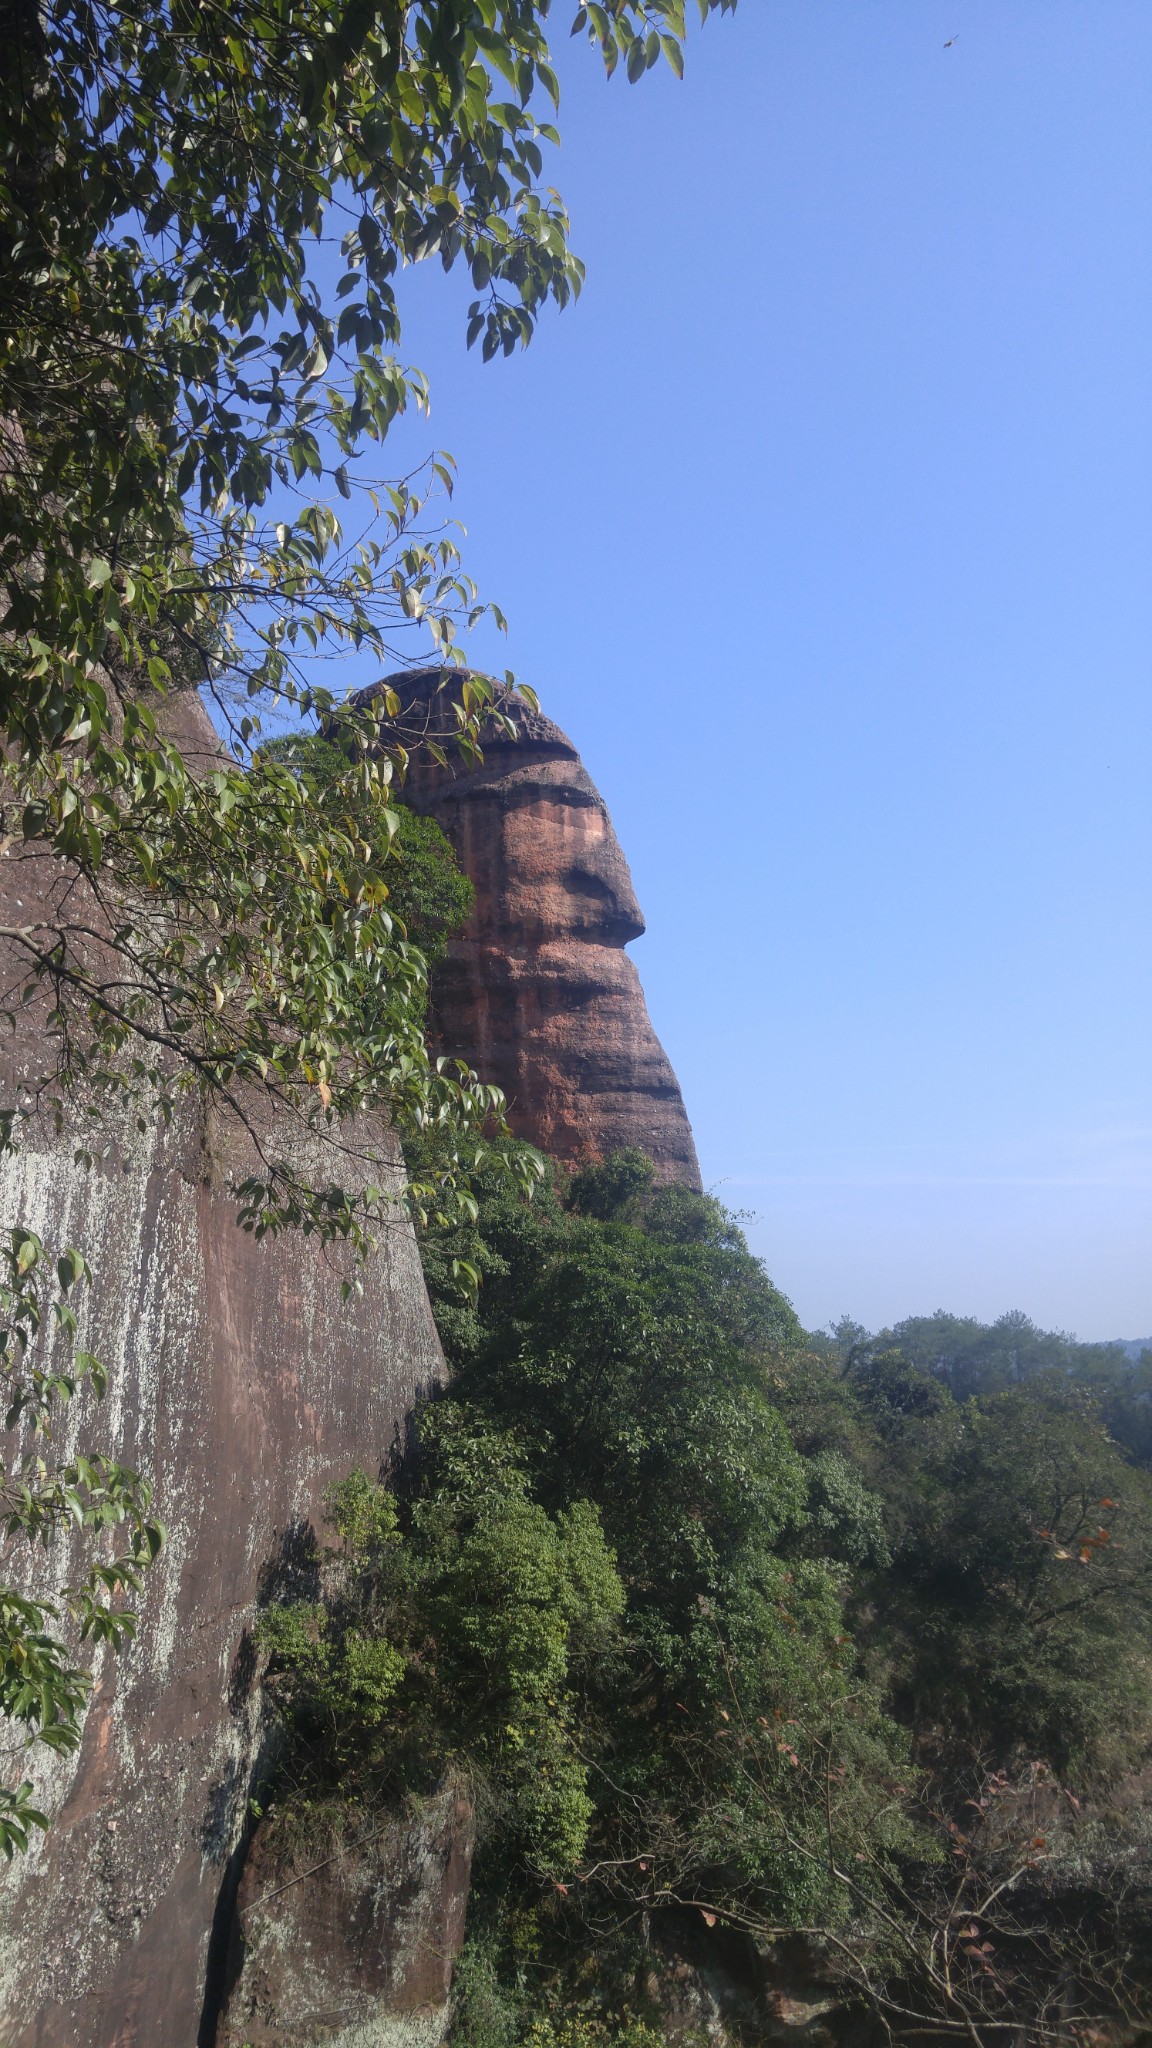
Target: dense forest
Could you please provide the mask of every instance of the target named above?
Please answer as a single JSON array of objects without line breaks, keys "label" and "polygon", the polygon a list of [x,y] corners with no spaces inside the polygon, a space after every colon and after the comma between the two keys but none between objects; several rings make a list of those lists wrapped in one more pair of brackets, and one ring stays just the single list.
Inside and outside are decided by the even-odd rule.
[{"label": "dense forest", "polygon": [[834,1349],[845,1358],[869,1356],[895,1349],[922,1371],[941,1381],[956,1398],[995,1394],[1040,1379],[1073,1381],[1091,1391],[1106,1427],[1135,1462],[1147,1468],[1152,1462],[1152,1340],[1085,1343],[1065,1334],[1040,1330],[1021,1311],[1012,1311],[990,1324],[944,1314],[912,1318],[874,1336],[846,1319],[833,1332]]}]

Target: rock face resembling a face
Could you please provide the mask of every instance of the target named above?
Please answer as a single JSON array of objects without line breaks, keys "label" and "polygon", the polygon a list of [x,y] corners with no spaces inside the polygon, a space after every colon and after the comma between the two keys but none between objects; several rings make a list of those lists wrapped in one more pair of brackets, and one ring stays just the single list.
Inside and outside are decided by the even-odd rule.
[{"label": "rock face resembling a face", "polygon": [[[465,1058],[484,1079],[504,1089],[512,1128],[551,1156],[576,1164],[634,1146],[653,1159],[659,1179],[699,1188],[699,1168],[678,1082],[650,1023],[636,967],[623,949],[645,929],[627,865],[604,803],[566,735],[513,692],[503,691],[499,703],[517,722],[515,739],[490,724],[483,737],[484,762],[472,767],[448,750],[448,767],[416,751],[402,799],[441,824],[477,894],[474,913],[437,972],[433,992],[434,1026],[441,1051]],[[408,745],[415,730],[443,740],[450,729],[449,695],[460,674],[433,669],[390,678],[403,707],[398,722]]]}]

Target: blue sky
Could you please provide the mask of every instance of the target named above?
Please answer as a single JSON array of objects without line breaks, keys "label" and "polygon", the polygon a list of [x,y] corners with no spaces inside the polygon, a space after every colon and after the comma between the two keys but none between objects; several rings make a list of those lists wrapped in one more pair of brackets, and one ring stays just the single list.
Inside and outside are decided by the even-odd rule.
[{"label": "blue sky", "polygon": [[938,1307],[989,1318],[1012,1306],[1087,1338],[1152,1332],[1152,1063],[1149,1058],[1152,541],[1152,8],[1138,0],[747,0],[691,38],[687,78],[606,84],[577,44],[566,48],[558,182],[590,277],[578,307],[546,322],[527,354],[486,367],[462,349],[467,285],[427,267],[406,285],[407,353],[432,375],[432,437],[458,457],[469,567],[510,616],[508,645],[478,638],[477,661],[515,668],[577,742],[610,804],[650,927],[635,949],[654,1020],[681,1077],[708,1184],[752,1216],[750,1238],[810,1326],[848,1312],[871,1326]]}]

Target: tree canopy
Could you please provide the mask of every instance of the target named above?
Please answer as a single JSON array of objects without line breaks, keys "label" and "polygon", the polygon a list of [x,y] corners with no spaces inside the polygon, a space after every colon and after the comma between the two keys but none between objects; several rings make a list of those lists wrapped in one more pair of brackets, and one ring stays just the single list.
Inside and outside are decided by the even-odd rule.
[{"label": "tree canopy", "polygon": [[[1135,1778],[1149,1750],[1147,1662],[1152,1635],[1152,1487],[1103,1428],[1092,1389],[1050,1376],[964,1399],[890,1341],[838,1349],[810,1339],[716,1201],[653,1183],[652,1163],[633,1153],[546,1180],[530,1205],[490,1169],[479,1178],[477,1218],[423,1231],[425,1269],[454,1378],[421,1417],[421,1455],[395,1474],[384,1549],[344,1538],[322,1598],[270,1610],[263,1635],[291,1731],[271,1823],[288,1852],[301,1830],[359,1828],[381,1798],[457,1770],[479,1799],[481,1831],[453,2039],[472,2048],[507,2048],[526,2038],[594,2043],[661,2021],[660,1956],[707,1958],[711,1929],[771,1942],[806,1929],[808,1970],[894,2027],[995,2040],[1006,2019],[1038,2048],[1049,2039],[1051,1999],[1084,2026],[1147,2002],[1139,1938],[1152,1888]],[[368,1642],[391,1654],[388,1697],[365,1704],[358,1688]],[[479,1292],[460,1286],[463,1265],[484,1272]]]}]

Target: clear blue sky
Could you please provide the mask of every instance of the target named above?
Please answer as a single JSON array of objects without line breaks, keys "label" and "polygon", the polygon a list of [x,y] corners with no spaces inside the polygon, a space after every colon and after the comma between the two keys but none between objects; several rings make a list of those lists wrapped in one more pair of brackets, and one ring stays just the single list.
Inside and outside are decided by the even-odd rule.
[{"label": "clear blue sky", "polygon": [[1144,0],[744,0],[691,39],[688,77],[607,86],[577,46],[568,47],[557,172],[590,273],[584,297],[511,362],[483,367],[461,345],[466,285],[427,269],[410,280],[407,352],[433,376],[432,436],[459,457],[470,567],[511,616],[508,645],[478,642],[479,662],[511,663],[578,743],[613,812],[650,928],[635,950],[654,1018],[682,1081],[708,1184],[756,1217],[749,1236],[810,1326],[848,1312],[871,1326],[940,1306],[989,1318],[1012,1306],[1086,1337],[1152,1333],[1152,1105],[1150,929],[1152,566],[1152,8]]}]

